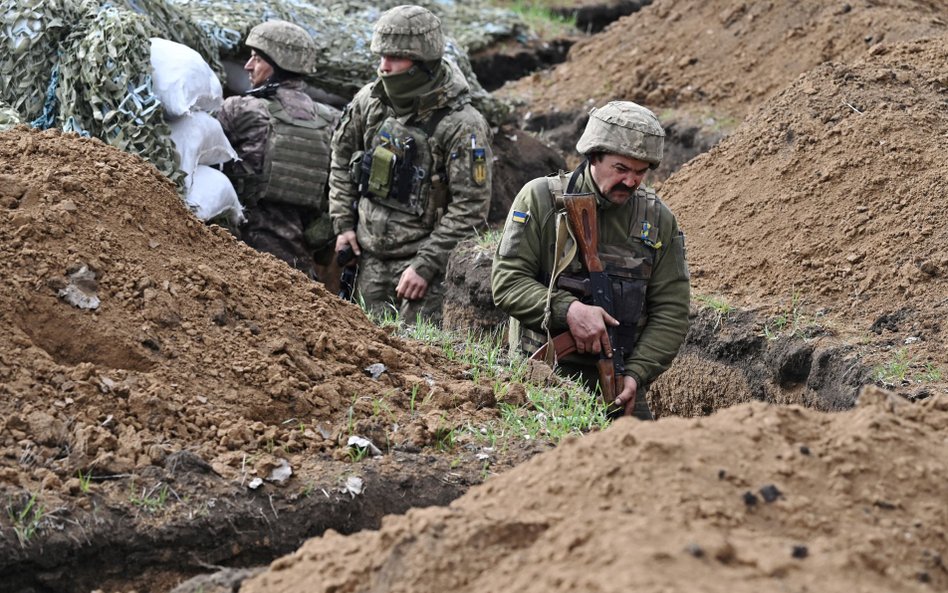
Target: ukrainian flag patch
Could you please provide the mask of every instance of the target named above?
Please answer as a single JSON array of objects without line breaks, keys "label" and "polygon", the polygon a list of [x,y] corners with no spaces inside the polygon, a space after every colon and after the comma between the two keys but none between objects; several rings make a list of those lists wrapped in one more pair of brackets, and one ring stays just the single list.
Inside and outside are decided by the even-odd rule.
[{"label": "ukrainian flag patch", "polygon": [[527,222],[530,216],[530,212],[513,211],[512,216],[512,222],[523,224]]}]

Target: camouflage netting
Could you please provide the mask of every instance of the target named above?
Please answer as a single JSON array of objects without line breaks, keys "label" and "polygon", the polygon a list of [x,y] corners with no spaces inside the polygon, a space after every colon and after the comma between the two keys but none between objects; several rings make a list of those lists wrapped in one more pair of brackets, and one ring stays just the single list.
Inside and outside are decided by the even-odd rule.
[{"label": "camouflage netting", "polygon": [[[4,26],[0,32],[0,46],[6,49],[0,59],[0,98],[15,109],[20,120],[41,128],[56,128],[97,137],[121,149],[138,154],[152,162],[165,175],[177,179],[174,151],[158,100],[152,91],[150,72],[150,36],[161,36],[183,40],[203,34],[198,26],[182,27],[179,19],[171,17],[167,3],[151,0],[129,0],[128,7],[92,0],[1,0]],[[220,64],[212,45],[206,41],[196,47],[209,52],[213,63]]]},{"label": "camouflage netting", "polygon": [[38,118],[42,114],[59,44],[66,31],[64,24],[67,19],[66,8],[75,4],[68,0],[0,0],[0,10],[3,20],[3,26],[0,30],[0,45],[3,49],[0,59],[0,99],[6,102],[19,113],[22,119],[31,120]]},{"label": "camouflage netting", "polygon": [[[298,0],[257,1],[207,0],[0,0],[3,18],[0,39],[0,97],[13,111],[4,111],[0,123],[16,120],[42,128],[55,128],[95,136],[115,146],[146,158],[165,174],[174,178],[176,167],[173,149],[159,100],[151,89],[148,37],[163,37],[186,45],[198,51],[217,73],[222,73],[221,58],[236,58],[249,29],[267,19],[280,18],[299,24],[311,32],[319,49],[319,70],[310,82],[325,90],[347,97],[374,78],[378,59],[369,50],[373,23],[386,8],[399,4],[400,0],[388,0],[375,4],[360,1],[311,3]],[[447,42],[446,55],[458,63],[471,85],[475,104],[493,123],[502,120],[508,109],[479,86],[465,52],[481,49],[497,38],[517,35],[525,26],[514,13],[491,7],[482,0],[461,4],[450,0],[424,0],[420,2],[441,17],[447,32],[456,36]]]},{"label": "camouflage netting", "polygon": [[157,96],[153,93],[150,72],[150,37],[157,33],[145,17],[132,11],[111,7],[98,8],[87,3],[86,19],[63,42],[65,49],[57,65],[59,80],[55,94],[60,107],[59,125],[63,130],[96,136],[123,150],[141,155],[156,165],[163,174],[171,176],[176,168],[174,148],[170,140],[170,130],[165,122]]},{"label": "camouflage netting", "polygon": [[[316,86],[345,97],[351,97],[360,88],[375,77],[378,59],[369,49],[373,25],[383,11],[405,2],[402,0],[389,0],[373,3],[359,1],[310,3],[296,0],[276,0],[268,2],[251,2],[232,0],[176,0],[218,45],[221,57],[237,59],[242,41],[253,26],[265,20],[277,18],[293,22],[305,28],[313,37],[318,49],[318,71],[311,81]],[[501,120],[507,111],[502,103],[488,94],[479,84],[466,54],[482,49],[498,39],[515,36],[527,27],[514,12],[490,6],[481,0],[462,3],[449,0],[423,0],[418,2],[439,16],[449,37],[445,55],[457,62],[471,86],[475,104],[492,121]]]}]

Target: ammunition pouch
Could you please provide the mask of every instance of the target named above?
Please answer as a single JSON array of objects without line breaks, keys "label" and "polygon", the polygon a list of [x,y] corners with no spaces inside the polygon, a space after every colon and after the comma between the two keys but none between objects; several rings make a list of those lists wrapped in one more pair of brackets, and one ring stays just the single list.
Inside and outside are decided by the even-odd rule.
[{"label": "ammunition pouch", "polygon": [[[613,315],[620,323],[615,332],[617,342],[612,348],[627,355],[632,351],[647,320],[646,311],[646,294],[654,260],[654,253],[649,250],[641,254],[631,254],[626,246],[600,245],[600,258],[604,266],[612,292]],[[590,277],[577,263],[573,266],[557,276],[556,288],[569,291],[586,305],[593,305]],[[521,327],[520,346],[529,356],[547,342],[547,336],[543,333]],[[537,280],[547,286],[551,278],[547,275]]]},{"label": "ammunition pouch", "polygon": [[357,153],[350,162],[350,170],[357,184],[360,197],[370,199],[387,207],[421,217],[432,224],[437,221],[447,205],[448,194],[444,171],[435,171],[434,157],[429,146],[429,140],[440,121],[450,110],[445,108],[431,116],[421,127],[409,126],[394,118],[387,118],[379,128],[373,146],[361,154]]},{"label": "ammunition pouch", "polygon": [[252,206],[261,199],[324,211],[327,207],[326,192],[329,171],[332,118],[330,113],[317,104],[317,117],[312,120],[292,118],[276,99],[266,99],[270,115],[270,130],[262,174],[246,177],[238,191],[245,205]]},{"label": "ammunition pouch", "polygon": [[420,216],[424,211],[429,189],[428,169],[416,165],[416,161],[420,160],[417,155],[417,142],[413,136],[407,136],[386,144],[380,144],[363,153],[359,165],[358,187],[360,197],[371,199],[394,209]]}]

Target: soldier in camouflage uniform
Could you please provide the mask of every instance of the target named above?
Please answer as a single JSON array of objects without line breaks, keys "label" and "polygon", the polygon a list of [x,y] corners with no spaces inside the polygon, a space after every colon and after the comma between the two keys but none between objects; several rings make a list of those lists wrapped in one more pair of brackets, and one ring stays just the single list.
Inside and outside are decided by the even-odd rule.
[{"label": "soldier in camouflage uniform", "polygon": [[334,237],[328,215],[327,200],[331,134],[340,114],[337,109],[313,101],[306,93],[301,76],[315,70],[316,46],[307,32],[297,25],[283,21],[268,21],[252,28],[245,43],[251,50],[251,56],[245,65],[253,88],[244,95],[228,98],[217,116],[228,138],[241,159],[227,164],[225,172],[231,180],[245,209],[247,221],[240,229],[240,238],[257,250],[273,254],[313,279],[317,279],[314,253],[322,249],[331,256]]},{"label": "soldier in camouflage uniform", "polygon": [[443,58],[444,39],[438,17],[419,6],[398,6],[384,13],[375,26],[370,49],[380,56],[379,78],[361,89],[345,110],[333,138],[329,201],[338,252],[350,247],[360,258],[355,294],[369,308],[377,311],[394,302],[404,320],[413,322],[418,314],[437,323],[441,317],[444,274],[448,256],[458,242],[485,224],[490,201],[491,171],[490,129],[481,114],[470,105],[469,87],[457,67]]},{"label": "soldier in camouflage uniform", "polygon": [[[597,359],[614,346],[625,352],[623,386],[615,402],[615,410],[644,419],[652,418],[644,395],[649,384],[670,366],[687,332],[690,294],[684,239],[673,214],[650,188],[639,187],[649,169],[657,167],[662,157],[664,132],[654,113],[632,102],[613,102],[593,111],[576,149],[587,158],[575,171],[530,181],[513,202],[492,267],[492,289],[495,303],[512,317],[510,329],[511,345],[531,354],[559,332],[570,331],[578,350],[559,362],[560,371],[570,375],[579,374],[592,390],[598,386]],[[592,194],[596,200],[600,256],[613,290],[614,316],[610,316],[579,289],[589,277],[581,262],[565,216],[561,215],[563,194]],[[616,327],[619,344],[609,344],[606,324]]]}]

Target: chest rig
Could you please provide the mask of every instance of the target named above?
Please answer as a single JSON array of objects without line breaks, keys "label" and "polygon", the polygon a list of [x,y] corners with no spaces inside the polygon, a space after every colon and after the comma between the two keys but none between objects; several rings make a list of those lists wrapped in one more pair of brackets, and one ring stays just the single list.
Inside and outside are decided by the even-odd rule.
[{"label": "chest rig", "polygon": [[411,126],[394,117],[390,116],[384,120],[376,133],[370,148],[362,155],[358,170],[358,186],[360,195],[388,208],[421,217],[431,209],[433,186],[441,187],[445,182],[445,170],[437,161],[442,160],[432,153],[430,139],[441,120],[451,111],[448,107],[437,111],[420,126]]},{"label": "chest rig", "polygon": [[[612,291],[615,318],[620,322],[617,332],[618,344],[613,344],[614,348],[626,355],[630,354],[647,321],[646,294],[656,256],[661,244],[658,238],[661,211],[657,196],[649,190],[639,189],[622,208],[633,208],[627,224],[612,218],[619,215],[619,210],[600,210],[598,218],[598,255],[604,266]],[[554,289],[566,290],[577,296],[583,304],[593,305],[589,275],[579,256],[573,229],[569,226],[563,204],[564,196],[579,195],[575,190],[577,182],[587,166],[585,162],[568,177],[565,173],[546,178],[555,209],[556,241],[551,247],[553,251],[552,270],[537,280],[548,285],[547,307],[543,325],[546,335],[523,328],[522,347],[528,352],[533,352],[550,339],[549,320],[551,313],[551,297]]]},{"label": "chest rig", "polygon": [[317,209],[325,209],[325,194],[330,158],[330,143],[333,121],[329,114],[317,105],[316,119],[310,120],[291,117],[284,109],[281,103],[274,99],[266,99],[270,120],[270,127],[262,174],[244,178],[239,192],[248,204],[253,204],[262,199]]}]

